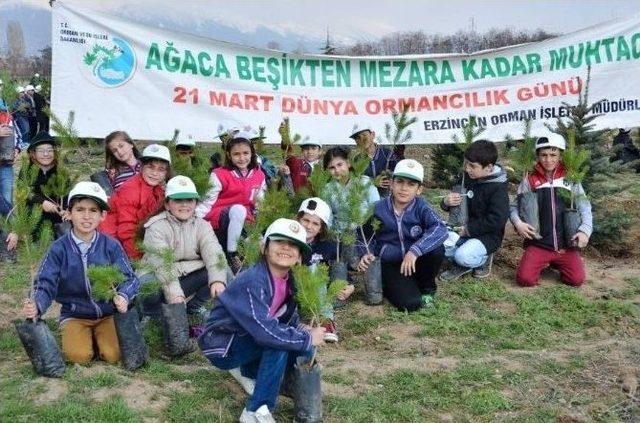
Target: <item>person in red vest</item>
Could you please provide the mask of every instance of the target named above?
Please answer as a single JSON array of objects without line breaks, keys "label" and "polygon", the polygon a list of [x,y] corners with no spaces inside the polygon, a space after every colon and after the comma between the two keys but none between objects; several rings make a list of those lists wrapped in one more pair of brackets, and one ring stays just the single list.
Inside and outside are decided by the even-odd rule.
[{"label": "person in red vest", "polygon": [[282,145],[282,149],[285,150],[287,158],[285,162],[286,166],[285,172],[290,175],[295,193],[299,193],[301,189],[308,186],[308,178],[312,171],[314,166],[318,164],[322,155],[322,144],[308,139],[300,141],[301,154],[299,158],[293,154],[291,146],[289,147]]},{"label": "person in red vest", "polygon": [[100,231],[115,238],[120,241],[129,259],[138,259],[143,256],[136,246],[138,229],[144,224],[149,217],[156,214],[163,205],[165,190],[164,186],[170,174],[171,159],[169,149],[163,145],[151,144],[144,149],[140,160],[142,164],[141,172],[129,179],[118,188],[109,200],[109,212],[99,228]]},{"label": "person in red vest", "polygon": [[242,267],[242,260],[237,252],[238,244],[244,225],[245,221],[253,222],[256,202],[263,197],[266,190],[265,174],[261,170],[257,160],[257,155],[251,140],[252,134],[247,132],[237,132],[227,144],[225,150],[225,165],[212,171],[210,177],[210,189],[203,200],[196,208],[196,215],[210,222],[223,248],[226,252],[228,262],[234,274],[238,273]]}]

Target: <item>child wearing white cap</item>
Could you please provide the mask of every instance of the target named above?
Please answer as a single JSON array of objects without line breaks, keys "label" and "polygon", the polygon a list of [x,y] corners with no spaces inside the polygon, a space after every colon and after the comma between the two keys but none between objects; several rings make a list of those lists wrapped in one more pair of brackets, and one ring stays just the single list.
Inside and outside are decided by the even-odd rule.
[{"label": "child wearing white cap", "polygon": [[100,227],[101,231],[118,239],[131,259],[138,259],[142,257],[142,253],[136,247],[137,228],[162,207],[165,194],[164,185],[170,173],[171,159],[169,149],[163,145],[152,144],[144,148],[141,159],[142,164],[141,173],[131,178],[115,191],[109,201],[110,209],[105,220]]},{"label": "child wearing white cap", "polygon": [[261,247],[262,260],[250,268],[240,273],[233,283],[220,295],[209,316],[204,333],[198,340],[201,350],[213,365],[223,370],[229,370],[250,396],[240,418],[239,422],[276,422],[272,416],[285,372],[292,367],[296,357],[303,355],[312,356],[314,346],[323,345],[324,328],[310,328],[300,324],[294,294],[295,284],[291,268],[302,261],[305,254],[310,254],[310,248],[306,241],[306,231],[297,221],[281,218],[273,222],[266,230]]},{"label": "child wearing white cap", "polygon": [[[143,300],[143,310],[149,314],[158,316],[161,301],[168,303],[187,303],[187,314],[194,316],[190,335],[197,338],[199,326],[198,318],[202,317],[202,309],[206,301],[211,297],[215,297],[225,290],[226,282],[226,262],[223,251],[209,223],[195,216],[195,209],[199,196],[192,180],[185,176],[176,176],[168,181],[165,192],[164,211],[150,218],[145,224],[145,232],[143,244],[147,248],[141,262],[154,270],[153,274],[140,277],[143,284],[149,277],[162,283],[162,292]],[[163,258],[157,252],[167,249],[173,250],[174,262],[169,268],[163,264]]]},{"label": "child wearing white cap", "polygon": [[[95,182],[79,182],[69,193],[68,215],[72,225],[70,233],[60,238],[53,243],[45,256],[35,281],[32,297],[24,302],[22,312],[25,318],[32,319],[43,316],[54,299],[61,304],[60,314],[61,342],[63,352],[67,360],[73,363],[86,364],[92,360],[96,352],[100,359],[112,364],[117,363],[120,359],[120,351],[113,318],[114,312],[125,313],[129,305],[138,292],[139,282],[119,242],[97,231],[98,224],[104,220],[108,208],[106,192]],[[124,276],[124,281],[117,288],[117,294],[111,302],[94,300],[87,276],[87,268],[93,265],[115,265]],[[98,351],[93,351],[96,344]]]},{"label": "child wearing white cap", "polygon": [[364,174],[374,180],[378,188],[381,196],[390,188],[390,178],[382,173],[386,171],[393,172],[398,160],[394,153],[390,150],[375,143],[375,132],[370,125],[363,124],[355,124],[351,132],[350,138],[354,140],[358,148],[362,153],[367,155],[369,162]]},{"label": "child wearing white cap", "polygon": [[286,157],[285,166],[285,173],[290,175],[295,193],[299,193],[304,187],[308,187],[308,179],[314,167],[319,164],[322,156],[322,143],[308,139],[304,139],[298,143],[301,150],[300,158],[294,155],[292,146],[280,145],[285,152]]},{"label": "child wearing white cap", "polygon": [[374,219],[380,220],[380,226],[370,245],[371,255],[361,249],[361,258],[358,269],[364,272],[377,255],[381,260],[383,293],[390,303],[400,310],[413,311],[432,305],[437,288],[435,279],[444,258],[444,249],[443,244],[448,235],[447,229],[439,217],[421,195],[424,172],[423,165],[412,159],[404,159],[396,165],[391,182],[391,195],[375,204]]}]

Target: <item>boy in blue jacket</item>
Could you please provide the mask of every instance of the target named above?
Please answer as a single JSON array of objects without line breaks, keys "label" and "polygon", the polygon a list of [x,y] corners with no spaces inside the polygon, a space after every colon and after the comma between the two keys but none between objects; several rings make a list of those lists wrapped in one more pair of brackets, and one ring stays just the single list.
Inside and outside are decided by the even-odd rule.
[{"label": "boy in blue jacket", "polygon": [[[68,203],[68,210],[72,228],[71,232],[58,239],[52,244],[44,258],[34,284],[32,298],[25,300],[23,307],[23,315],[29,319],[34,319],[44,314],[54,299],[61,304],[60,321],[62,350],[67,360],[73,363],[85,364],[91,361],[94,355],[94,342],[97,347],[99,357],[112,365],[120,361],[120,352],[113,317],[114,309],[124,314],[139,289],[139,282],[121,245],[115,240],[97,231],[98,225],[104,220],[108,206],[106,192],[95,182],[80,182],[69,192]],[[117,287],[117,294],[111,302],[93,300],[91,286],[87,276],[87,267],[92,265],[116,265],[125,277],[125,281]]]},{"label": "boy in blue jacket", "polygon": [[303,260],[303,255],[310,254],[310,248],[306,241],[306,231],[297,221],[281,218],[274,221],[266,230],[262,247],[262,260],[250,268],[240,273],[235,280],[219,297],[207,321],[205,329],[198,342],[203,353],[215,367],[226,370],[241,384],[250,397],[240,417],[239,422],[275,422],[271,413],[275,407],[282,380],[286,370],[292,366],[297,356],[312,355],[313,347],[323,344],[325,328],[310,328],[300,324],[294,296],[295,283],[291,271],[292,267]]},{"label": "boy in blue jacket", "polygon": [[421,196],[424,173],[423,166],[413,159],[403,159],[396,165],[391,182],[391,195],[376,203],[373,218],[379,220],[381,224],[370,245],[371,254],[363,254],[357,269],[364,272],[377,255],[382,263],[382,271],[383,293],[390,303],[401,310],[414,311],[424,306],[432,305],[436,287],[435,279],[443,260],[444,254],[443,244],[448,235],[446,227],[438,216]]}]

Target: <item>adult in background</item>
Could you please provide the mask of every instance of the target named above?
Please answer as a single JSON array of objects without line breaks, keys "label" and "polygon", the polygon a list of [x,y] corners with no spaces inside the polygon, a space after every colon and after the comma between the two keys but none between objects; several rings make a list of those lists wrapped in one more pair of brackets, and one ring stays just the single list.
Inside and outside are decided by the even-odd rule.
[{"label": "adult in background", "polygon": [[350,136],[356,143],[357,147],[362,153],[366,154],[370,161],[364,174],[372,179],[380,194],[382,196],[387,194],[391,184],[391,175],[394,170],[398,160],[392,151],[375,143],[375,133],[369,125],[354,125],[354,127]]}]

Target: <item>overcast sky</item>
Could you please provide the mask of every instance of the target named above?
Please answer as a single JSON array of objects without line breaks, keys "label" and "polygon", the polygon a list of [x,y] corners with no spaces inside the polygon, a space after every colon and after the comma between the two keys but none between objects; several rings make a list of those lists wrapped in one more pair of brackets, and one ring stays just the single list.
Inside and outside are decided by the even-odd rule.
[{"label": "overcast sky", "polygon": [[[219,37],[227,37],[226,41],[247,42],[262,48],[269,40],[260,39],[254,40],[243,36],[265,29],[303,45],[325,39],[327,28],[336,43],[349,44],[359,41],[375,40],[391,32],[409,30],[422,30],[428,33],[452,34],[459,30],[470,30],[472,19],[477,31],[482,32],[492,28],[541,29],[557,33],[566,33],[609,20],[640,13],[640,0],[605,0],[509,1],[487,0],[464,1],[454,0],[441,1],[419,0],[284,0],[277,1],[203,0],[58,0],[83,5],[90,8],[148,23],[170,27],[174,24],[182,30],[189,29],[200,35],[212,34],[207,27],[218,24],[233,30],[215,33]],[[40,16],[47,16],[49,8],[48,0],[0,0],[0,14],[5,21],[18,9],[40,8]],[[34,22],[28,31],[42,31],[49,37],[50,27]],[[234,39],[233,31],[239,35]],[[263,41],[263,45],[255,45]]]}]

